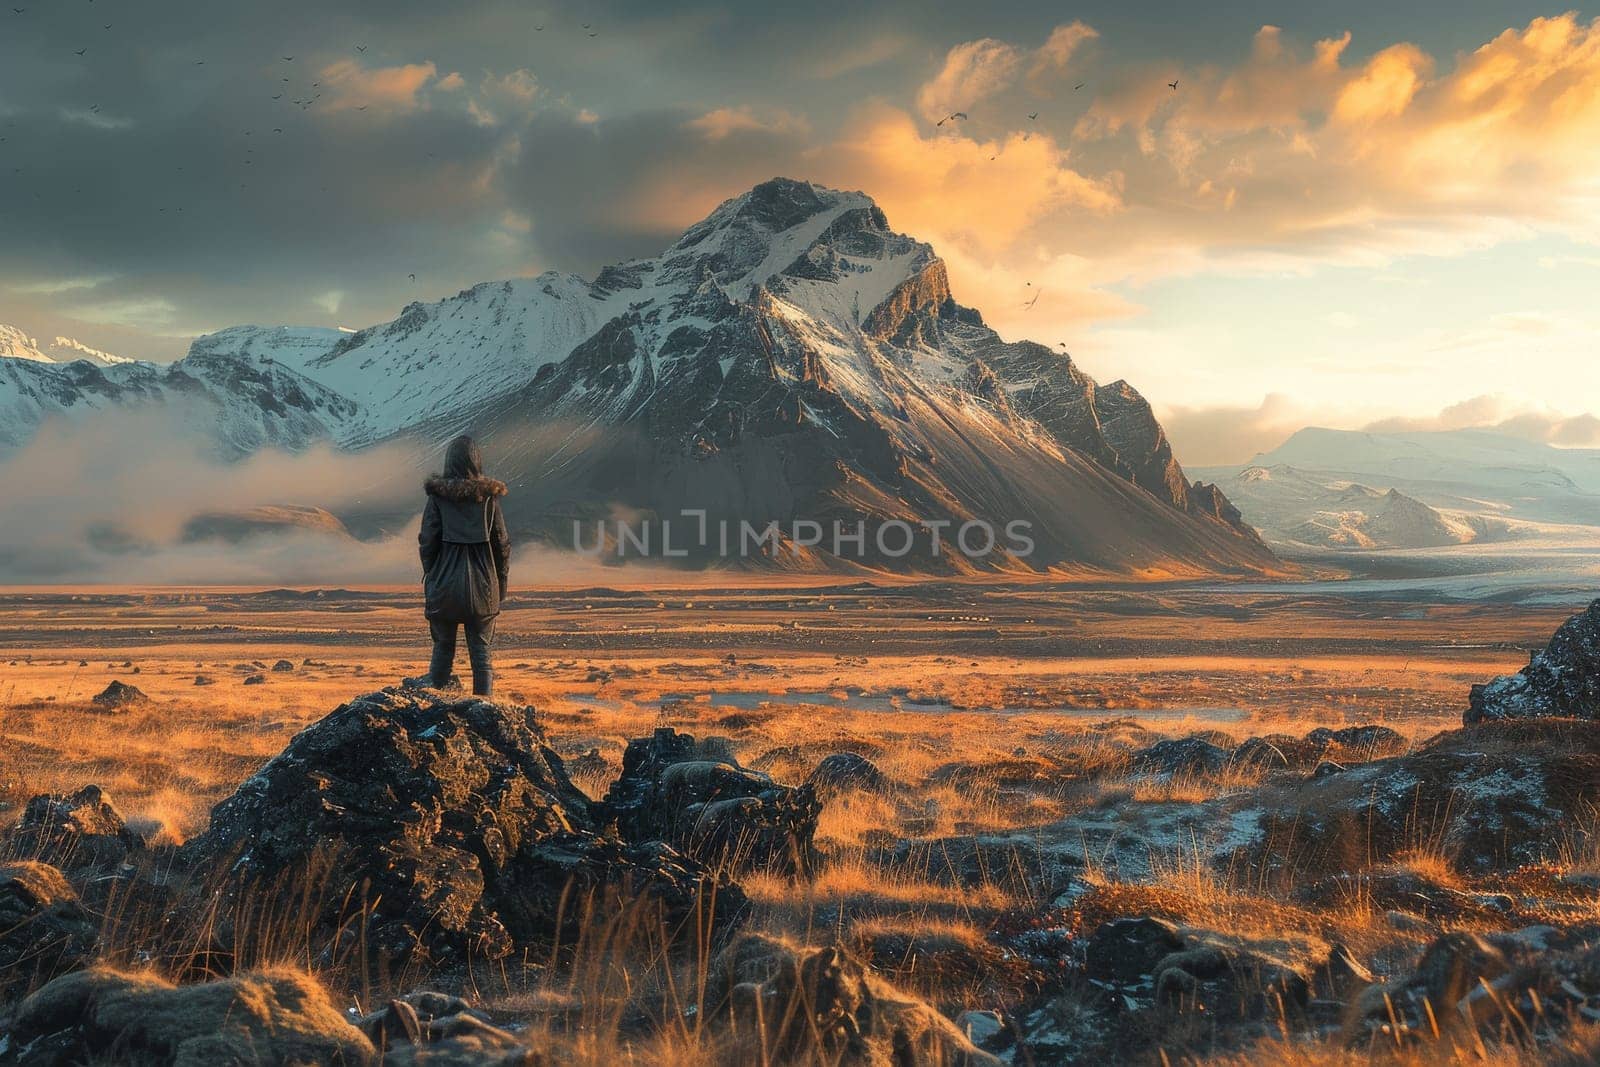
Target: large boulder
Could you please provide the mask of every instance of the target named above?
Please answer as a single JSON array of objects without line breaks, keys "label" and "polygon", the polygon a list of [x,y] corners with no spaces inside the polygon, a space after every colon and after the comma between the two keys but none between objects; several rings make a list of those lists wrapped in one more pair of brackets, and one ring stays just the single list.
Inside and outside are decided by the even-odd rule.
[{"label": "large boulder", "polygon": [[98,786],[90,784],[70,794],[42,794],[30,798],[11,837],[11,850],[14,854],[42,861],[69,871],[107,867],[119,863],[142,844],[111,800]]},{"label": "large boulder", "polygon": [[695,862],[661,847],[628,844],[597,835],[590,801],[570,782],[559,757],[545,743],[532,709],[421,689],[390,688],[352,700],[294,737],[286,748],[213,810],[209,830],[185,848],[188,859],[232,872],[235,899],[246,899],[252,889],[283,892],[286,882],[320,885],[317,919],[350,938],[352,917],[362,916],[367,948],[388,960],[420,958],[437,964],[477,957],[496,958],[558,938],[557,921],[580,922],[597,894],[660,903],[667,922],[686,922],[706,889],[724,920],[743,903],[735,886],[720,886]]},{"label": "large boulder", "polygon": [[97,926],[63,875],[56,868],[37,862],[22,862],[0,866],[0,1002],[7,1002],[41,982],[84,965],[90,957],[97,937]]},{"label": "large boulder", "polygon": [[1167,777],[1180,775],[1197,776],[1212,776],[1220,773],[1229,761],[1230,751],[1203,737],[1191,736],[1161,740],[1134,754],[1130,763],[1130,769],[1137,774]]},{"label": "large boulder", "polygon": [[661,727],[650,737],[631,740],[624,753],[622,772],[600,805],[605,819],[613,822],[627,840],[662,840],[717,869],[808,871],[813,861],[813,840],[821,804],[812,785],[784,786],[763,773],[738,766],[728,755],[707,753],[692,736]]},{"label": "large boulder", "polygon": [[1465,724],[1496,720],[1551,717],[1600,718],[1600,599],[1596,599],[1583,611],[1569,619],[1559,627],[1546,648],[1534,654],[1529,664],[1516,674],[1504,676],[1470,689],[1468,710],[1464,714]]},{"label": "large boulder", "polygon": [[719,1038],[716,1063],[730,1065],[761,1063],[824,1063],[847,1067],[891,1067],[902,1064],[926,1064],[944,1067],[999,1067],[999,1060],[975,1047],[966,1035],[930,1005],[902,993],[838,945],[804,949],[772,937],[751,934],[737,939],[712,961],[704,990],[705,1022]]},{"label": "large boulder", "polygon": [[239,974],[220,981],[178,987],[150,974],[131,974],[96,967],[55,979],[24,1000],[13,1016],[0,1063],[29,1067],[75,1063],[115,1063],[138,1067],[209,1067],[220,1064],[252,1064],[264,1067],[360,1067],[378,1062],[371,1040],[348,1022],[316,981],[303,973],[283,970]]}]

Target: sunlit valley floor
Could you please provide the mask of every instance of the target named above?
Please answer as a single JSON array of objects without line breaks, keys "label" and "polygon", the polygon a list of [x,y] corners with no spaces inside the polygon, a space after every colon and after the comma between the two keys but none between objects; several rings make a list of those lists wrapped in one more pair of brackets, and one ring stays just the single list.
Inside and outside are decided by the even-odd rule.
[{"label": "sunlit valley floor", "polygon": [[[1600,849],[1595,843],[1600,752],[1592,724],[1545,732],[1459,731],[1470,685],[1519,669],[1579,605],[1466,603],[1236,587],[1000,587],[942,584],[779,588],[596,589],[518,593],[499,621],[498,701],[537,708],[537,723],[579,788],[598,801],[619,775],[627,742],[666,727],[693,735],[702,751],[795,785],[812,779],[822,800],[811,870],[745,870],[737,880],[750,901],[742,930],[781,938],[796,954],[830,944],[954,1024],[917,1045],[923,1058],[997,1055],[1017,1063],[1213,1060],[1249,1062],[1448,1061],[1460,1053],[1528,1063],[1592,1055],[1600,973],[1581,976],[1571,1020],[1544,1028],[1507,1002],[1498,1029],[1408,1014],[1400,992],[1416,987],[1418,959],[1452,933],[1505,958],[1491,979],[1522,965],[1513,948],[1475,938],[1545,927],[1552,954],[1562,936],[1600,924]],[[10,592],[0,597],[0,806],[14,824],[31,798],[98,785],[156,853],[203,834],[211,811],[299,732],[345,702],[425,669],[419,598],[408,592]],[[463,995],[517,1042],[574,1062],[697,1062],[751,1052],[695,1013],[702,1001],[677,989],[673,1025],[641,1023],[640,988],[707,968],[614,943],[443,974],[372,974],[303,934],[258,955],[313,971],[352,1019],[420,987]],[[163,954],[159,924],[103,899],[94,951],[113,963],[190,981],[196,965]],[[808,1062],[868,1062],[819,1038],[801,1049]],[[109,710],[92,700],[116,679],[147,698]],[[872,772],[816,777],[827,757],[864,756]],[[1537,798],[1481,783],[1544,774]]]}]

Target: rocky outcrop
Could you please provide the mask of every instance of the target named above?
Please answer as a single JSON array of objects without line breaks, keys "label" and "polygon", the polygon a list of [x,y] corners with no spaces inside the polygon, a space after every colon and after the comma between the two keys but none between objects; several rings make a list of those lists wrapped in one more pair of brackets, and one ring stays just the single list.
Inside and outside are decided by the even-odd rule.
[{"label": "rocky outcrop", "polygon": [[130,1067],[207,1067],[219,1064],[363,1066],[377,1064],[378,1056],[370,1040],[347,1020],[316,981],[301,972],[277,970],[240,974],[223,980],[178,987],[150,974],[130,974],[103,967],[59,977],[24,1000],[12,1017],[0,1062],[25,1067],[89,1062],[126,1064]]},{"label": "rocky outcrop", "polygon": [[[999,1060],[977,1049],[955,1025],[926,1003],[903,994],[839,946],[804,949],[765,935],[747,935],[730,944],[712,963],[705,990],[706,1022],[722,1039],[716,1063],[729,1066],[756,1063],[825,1063],[848,1067],[884,1067],[901,1064],[937,1064],[943,1067],[999,1067]],[[653,1005],[648,1013],[661,1017]]]},{"label": "rocky outcrop", "polygon": [[1485,721],[1551,717],[1600,718],[1600,599],[1596,599],[1582,612],[1576,614],[1559,627],[1546,648],[1533,654],[1529,664],[1516,674],[1504,676],[1486,684],[1472,686],[1464,722],[1469,725]]},{"label": "rocky outcrop", "polygon": [[806,782],[822,797],[852,792],[884,793],[892,790],[892,783],[880,768],[867,757],[852,752],[836,752],[823,758],[808,777]]},{"label": "rocky outcrop", "polygon": [[119,711],[149,703],[149,697],[136,687],[114,679],[107,687],[91,699],[91,703],[97,708],[108,711]]},{"label": "rocky outcrop", "polygon": [[1487,723],[1475,730],[1448,733],[1408,754],[1351,767],[1338,773],[1311,777],[1276,791],[1261,806],[1257,835],[1234,862],[1248,862],[1255,878],[1286,877],[1297,883],[1311,876],[1357,871],[1427,845],[1462,874],[1477,875],[1506,870],[1556,857],[1567,838],[1570,817],[1593,802],[1594,783],[1600,782],[1600,723]]},{"label": "rocky outcrop", "polygon": [[1178,775],[1216,775],[1229,763],[1229,750],[1198,737],[1163,739],[1136,753],[1129,762],[1132,773],[1170,777]]},{"label": "rocky outcrop", "polygon": [[1154,917],[1135,917],[1104,922],[1090,937],[1085,950],[1085,972],[1091,981],[1122,996],[1146,999],[1159,1006],[1207,1011],[1214,1017],[1260,1019],[1271,1013],[1303,1011],[1309,999],[1309,979],[1291,964],[1241,940],[1198,928],[1184,928]]},{"label": "rocky outcrop", "polygon": [[10,1002],[15,996],[59,974],[86,965],[97,937],[97,925],[59,869],[37,862],[22,862],[0,866],[0,1003]]},{"label": "rocky outcrop", "polygon": [[421,958],[436,964],[506,956],[520,947],[545,946],[596,907],[613,898],[660,906],[662,921],[672,930],[691,920],[702,901],[724,924],[741,909],[743,898],[732,885],[719,884],[701,865],[668,847],[647,842],[633,844],[597,833],[591,802],[570,782],[558,756],[546,745],[531,708],[451,697],[433,690],[391,688],[355,699],[298,734],[287,747],[213,810],[209,830],[184,848],[190,862],[229,872],[236,898],[310,879],[338,890],[317,894],[317,919],[331,931],[359,917],[369,949],[388,960]]},{"label": "rocky outcrop", "polygon": [[622,771],[600,806],[604,819],[615,824],[622,835],[631,840],[661,840],[714,868],[808,871],[813,863],[813,838],[821,805],[812,786],[786,787],[761,772],[740,767],[728,756],[708,751],[691,736],[662,727],[650,737],[631,740],[624,753]]},{"label": "rocky outcrop", "polygon": [[70,794],[41,794],[29,800],[17,825],[10,835],[10,847],[13,854],[42,861],[69,871],[102,867],[121,862],[129,853],[142,845],[141,839],[132,831],[108,796],[97,785],[88,785]]}]

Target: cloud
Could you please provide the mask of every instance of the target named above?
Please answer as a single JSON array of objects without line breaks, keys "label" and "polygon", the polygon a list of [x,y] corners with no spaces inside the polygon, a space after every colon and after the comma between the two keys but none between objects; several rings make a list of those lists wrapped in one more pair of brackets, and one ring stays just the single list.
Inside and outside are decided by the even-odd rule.
[{"label": "cloud", "polygon": [[910,114],[880,105],[863,110],[826,152],[816,153],[816,166],[831,183],[870,190],[898,228],[925,238],[941,234],[993,252],[1011,245],[1045,214],[1063,208],[1095,214],[1113,213],[1122,206],[1115,180],[1092,179],[1073,169],[1067,152],[1048,136],[1033,137],[1017,131],[997,140],[980,140],[966,135],[924,136]]},{"label": "cloud", "polygon": [[1373,432],[1431,431],[1468,429],[1486,429],[1533,441],[1565,447],[1600,447],[1600,419],[1593,414],[1568,415],[1549,409],[1528,408],[1512,398],[1497,394],[1484,394],[1447,406],[1435,415],[1416,417],[1391,417],[1368,423],[1363,429]]},{"label": "cloud", "polygon": [[96,288],[114,279],[114,275],[94,275],[40,280],[25,283],[13,284],[6,287],[13,293],[27,295],[43,295],[52,296],[64,293]]},{"label": "cloud", "polygon": [[437,79],[437,66],[431,61],[387,67],[367,68],[355,60],[346,58],[325,66],[320,73],[321,85],[326,89],[326,97],[321,103],[322,109],[334,111],[375,107],[381,110],[406,111],[423,105],[422,90]]},{"label": "cloud", "polygon": [[1105,250],[1114,244],[1145,261],[1132,272],[1148,278],[1178,263],[1184,271],[1210,266],[1275,271],[1295,262],[1380,264],[1405,253],[1449,254],[1547,230],[1600,236],[1593,175],[1600,166],[1600,24],[1568,15],[1533,20],[1457,57],[1448,70],[1420,48],[1406,42],[1385,47],[1358,65],[1343,62],[1350,36],[1324,39],[1303,55],[1273,26],[1258,31],[1250,57],[1232,69],[1183,70],[1175,93],[1155,68],[1128,67],[1112,78],[1074,128],[1074,157],[1087,173],[1114,166],[1125,174],[1129,212],[1117,229],[1079,235],[1079,248]]},{"label": "cloud", "polygon": [[935,122],[952,113],[969,109],[976,103],[1009,87],[1014,81],[1022,62],[1022,52],[1014,46],[990,37],[959,44],[949,50],[941,70],[917,92],[917,106],[923,118]]},{"label": "cloud", "polygon": [[1051,76],[1060,74],[1067,69],[1082,46],[1099,37],[1099,32],[1081,21],[1075,21],[1055,27],[1044,44],[1035,53],[1030,66],[1029,79],[1035,86],[1043,85]]},{"label": "cloud", "polygon": [[48,580],[148,584],[153,583],[350,584],[409,580],[415,569],[415,525],[389,538],[364,543],[342,535],[303,530],[232,544],[185,542],[184,528],[194,516],[285,504],[317,506],[336,512],[355,506],[400,506],[406,489],[414,495],[417,456],[394,445],[356,454],[340,454],[323,447],[295,456],[266,450],[234,465],[209,459],[206,442],[165,412],[110,412],[90,420],[48,419],[28,446],[0,463],[0,493],[9,501],[5,543],[0,546],[0,579],[14,582]]},{"label": "cloud", "polygon": [[1311,424],[1326,424],[1337,419],[1318,418],[1297,402],[1282,394],[1270,394],[1257,406],[1168,407],[1157,412],[1180,463],[1189,467],[1232,465],[1247,462],[1251,457],[1275,448],[1297,431]]},{"label": "cloud", "polygon": [[683,125],[709,142],[716,142],[736,134],[746,132],[761,132],[783,134],[804,132],[807,128],[805,120],[787,111],[778,110],[765,117],[759,116],[748,106],[718,108],[688,121]]}]

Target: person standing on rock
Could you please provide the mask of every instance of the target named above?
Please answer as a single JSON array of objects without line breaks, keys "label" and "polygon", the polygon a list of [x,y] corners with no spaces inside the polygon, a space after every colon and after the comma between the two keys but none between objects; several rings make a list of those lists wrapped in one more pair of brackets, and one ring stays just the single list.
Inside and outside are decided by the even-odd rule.
[{"label": "person standing on rock", "polygon": [[508,584],[510,543],[500,501],[508,490],[504,482],[484,476],[481,452],[471,437],[463,435],[452,440],[447,448],[443,473],[430,476],[423,484],[427,496],[418,537],[424,575],[425,607],[433,644],[429,675],[414,681],[440,688],[451,682],[458,628],[464,626],[475,695],[492,696],[493,676],[490,651],[496,622]]}]

